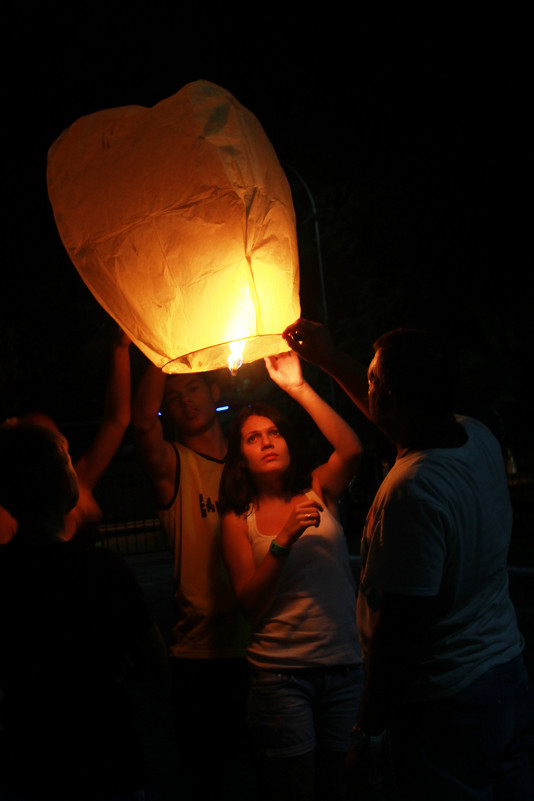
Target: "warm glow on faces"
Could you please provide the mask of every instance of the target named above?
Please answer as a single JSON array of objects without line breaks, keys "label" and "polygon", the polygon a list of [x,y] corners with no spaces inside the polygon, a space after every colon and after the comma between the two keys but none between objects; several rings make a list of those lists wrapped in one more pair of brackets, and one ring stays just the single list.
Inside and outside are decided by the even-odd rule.
[{"label": "warm glow on faces", "polygon": [[211,386],[202,378],[185,374],[174,374],[167,379],[164,397],[164,404],[166,409],[183,434],[193,434],[200,433],[210,427],[216,417],[215,398]]},{"label": "warm glow on faces", "polygon": [[380,361],[380,350],[378,350],[370,363],[368,370],[368,400],[370,417],[376,425],[380,426],[381,410],[381,401],[384,392],[383,383],[380,378],[381,374]]},{"label": "warm glow on faces", "polygon": [[275,472],[285,475],[290,465],[290,455],[287,443],[272,420],[266,417],[256,415],[252,415],[245,420],[241,430],[241,452],[246,466],[252,475],[258,475]]},{"label": "warm glow on faces", "polygon": [[377,355],[376,353],[368,368],[367,374],[368,382],[368,393],[369,409],[372,417],[372,408],[380,382],[377,373]]},{"label": "warm glow on faces", "polygon": [[368,368],[368,402],[370,419],[376,424],[387,437],[392,438],[392,433],[394,429],[396,413],[396,404],[391,392],[388,390],[384,381],[381,356],[381,351],[378,349]]}]

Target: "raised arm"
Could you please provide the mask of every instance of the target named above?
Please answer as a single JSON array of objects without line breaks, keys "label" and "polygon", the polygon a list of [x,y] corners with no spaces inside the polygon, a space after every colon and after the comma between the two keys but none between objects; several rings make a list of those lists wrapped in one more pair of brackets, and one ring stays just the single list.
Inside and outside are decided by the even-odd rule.
[{"label": "raised arm", "polygon": [[158,503],[163,507],[171,501],[174,493],[176,473],[176,455],[170,443],[165,440],[159,414],[165,388],[166,376],[156,365],[150,364],[140,381],[132,405],[132,430],[137,448],[146,466],[157,497]]},{"label": "raised arm", "polygon": [[365,367],[341,352],[336,348],[327,329],[323,325],[310,321],[301,318],[284,330],[283,336],[290,347],[303,359],[317,365],[333,378],[363,413],[369,418],[368,391],[367,372]]},{"label": "raised arm", "polygon": [[334,450],[328,461],[315,470],[313,476],[320,488],[325,502],[335,504],[348,485],[358,466],[362,455],[362,445],[357,435],[347,422],[331,407],[325,402],[303,378],[298,356],[293,351],[264,359],[271,378],[307,411]]},{"label": "raised arm", "polygon": [[130,340],[119,328],[112,346],[110,373],[106,393],[103,417],[95,438],[88,450],[74,465],[81,487],[91,492],[116,453],[122,441],[130,420],[131,385],[130,380],[130,361],[129,352]]}]

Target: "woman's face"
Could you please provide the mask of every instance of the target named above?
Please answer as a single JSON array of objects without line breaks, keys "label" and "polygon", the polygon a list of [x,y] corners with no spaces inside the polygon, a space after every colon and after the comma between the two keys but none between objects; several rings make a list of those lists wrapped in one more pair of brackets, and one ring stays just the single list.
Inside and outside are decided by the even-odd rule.
[{"label": "woman's face", "polygon": [[251,415],[245,421],[241,429],[241,453],[246,466],[253,476],[268,475],[274,473],[285,475],[290,465],[291,459],[287,443],[271,419],[257,415]]}]

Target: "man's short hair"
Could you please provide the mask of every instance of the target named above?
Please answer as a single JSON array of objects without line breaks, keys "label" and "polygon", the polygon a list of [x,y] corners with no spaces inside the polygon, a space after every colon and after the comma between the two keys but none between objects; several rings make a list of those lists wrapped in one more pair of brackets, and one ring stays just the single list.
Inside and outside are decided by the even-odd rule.
[{"label": "man's short hair", "polygon": [[204,371],[206,372],[186,373],[169,373],[166,377],[163,399],[164,403],[166,394],[170,391],[170,384],[172,380],[181,377],[187,377],[191,379],[198,379],[202,381],[210,388],[214,384],[218,384],[217,377],[213,371]]},{"label": "man's short hair", "polygon": [[454,357],[438,338],[418,329],[398,328],[386,333],[377,339],[374,344],[375,352],[380,350],[381,378],[386,388],[398,400],[419,411],[424,416],[434,416],[453,412],[456,373]]}]

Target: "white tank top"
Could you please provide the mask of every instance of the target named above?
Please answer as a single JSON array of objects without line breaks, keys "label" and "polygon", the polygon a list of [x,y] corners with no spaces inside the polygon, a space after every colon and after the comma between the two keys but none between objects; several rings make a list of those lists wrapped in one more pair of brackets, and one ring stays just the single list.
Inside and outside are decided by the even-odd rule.
[{"label": "white tank top", "polygon": [[[325,506],[318,529],[310,526],[292,547],[290,555],[285,559],[276,599],[264,619],[254,628],[247,654],[248,660],[254,666],[261,669],[359,665],[362,661],[356,626],[356,589],[349,563],[347,543],[341,525]],[[268,551],[272,537],[261,534],[257,527],[254,508],[247,517],[248,533],[256,566],[261,563]],[[305,496],[324,505],[315,492],[309,491]]]}]

